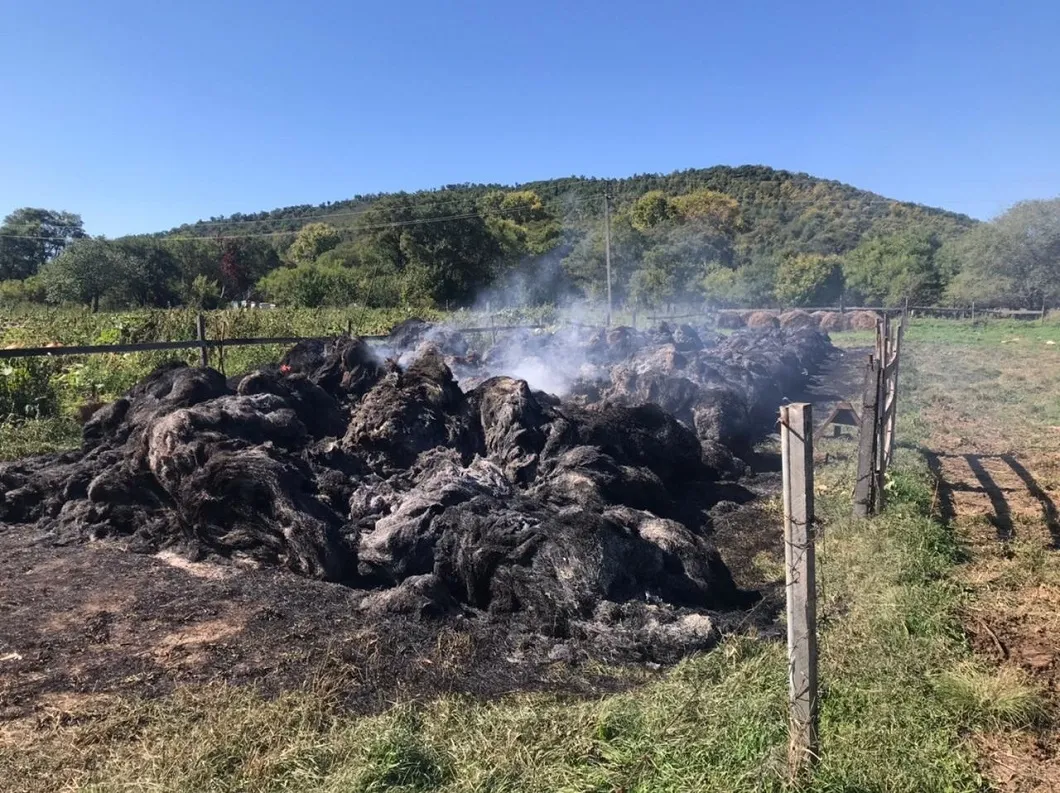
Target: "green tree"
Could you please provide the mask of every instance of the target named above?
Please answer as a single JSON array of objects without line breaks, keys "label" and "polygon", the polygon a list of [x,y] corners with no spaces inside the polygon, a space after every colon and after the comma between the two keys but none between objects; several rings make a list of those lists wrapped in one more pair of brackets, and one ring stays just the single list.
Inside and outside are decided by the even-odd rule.
[{"label": "green tree", "polygon": [[659,226],[672,220],[678,215],[678,211],[673,202],[660,190],[652,190],[645,193],[635,201],[629,211],[629,222],[634,229],[642,233],[647,233]]},{"label": "green tree", "polygon": [[7,306],[13,306],[30,303],[46,303],[46,290],[39,275],[20,280],[12,279],[0,282],[0,305]]},{"label": "green tree", "polygon": [[705,298],[710,304],[725,307],[762,307],[770,305],[773,301],[773,292],[777,269],[777,265],[770,257],[756,256],[747,264],[734,268],[717,265],[710,268],[702,280],[702,288]]},{"label": "green tree", "polygon": [[[563,268],[572,286],[583,295],[595,299],[601,299],[606,296],[606,259],[604,231],[598,226],[579,240],[563,260]],[[642,265],[646,243],[646,238],[632,227],[628,215],[623,213],[615,216],[612,223],[611,245],[612,285],[615,300],[619,303],[625,299],[630,278]]]},{"label": "green tree", "polygon": [[203,274],[198,274],[184,292],[184,302],[188,305],[196,308],[209,310],[218,308],[221,303],[221,286],[219,282],[211,279]]},{"label": "green tree", "polygon": [[176,262],[181,293],[188,294],[192,283],[200,276],[206,279],[220,284],[222,279],[221,266],[221,246],[217,240],[208,238],[198,239],[183,238],[171,239],[163,238],[163,242]]},{"label": "green tree", "polygon": [[405,299],[428,299],[422,291],[429,286],[429,300],[440,305],[469,304],[477,292],[491,283],[496,273],[497,262],[503,259],[505,252],[497,238],[491,233],[486,221],[478,211],[472,195],[462,192],[456,197],[446,196],[451,191],[440,191],[428,200],[415,201],[405,193],[380,199],[358,217],[355,227],[364,254],[393,268],[409,290]]},{"label": "green tree", "polygon": [[11,279],[23,279],[36,274],[45,263],[59,254],[71,242],[85,237],[81,216],[72,213],[35,208],[21,208],[6,216],[0,228],[0,280]]},{"label": "green tree", "polygon": [[339,266],[321,266],[314,263],[290,268],[281,267],[264,276],[258,283],[258,289],[276,303],[292,306],[314,308],[328,305],[337,306],[347,305],[355,301],[358,286],[355,275],[350,269]]},{"label": "green tree", "polygon": [[111,243],[128,256],[125,282],[120,287],[116,296],[124,303],[145,307],[151,306],[160,307],[170,306],[179,301],[180,289],[180,268],[178,260],[168,246],[157,238],[145,235],[120,238]]},{"label": "green tree", "polygon": [[930,304],[938,300],[945,285],[943,273],[936,255],[941,247],[938,237],[930,231],[916,229],[894,234],[868,238],[844,258],[843,273],[848,287],[864,300],[897,306],[906,300],[919,304]]},{"label": "green tree", "polygon": [[321,254],[315,261],[316,265],[327,266],[336,266],[354,268],[360,266],[367,256],[360,241],[347,241]]},{"label": "green tree", "polygon": [[560,227],[555,216],[544,204],[538,194],[530,190],[514,191],[490,191],[479,200],[479,210],[486,221],[487,227],[500,245],[507,260],[517,260],[523,257],[542,255],[553,249],[559,241]]},{"label": "green tree", "polygon": [[782,261],[777,271],[774,288],[775,297],[781,304],[799,306],[829,305],[838,298],[842,290],[842,272],[839,257],[816,254],[796,254],[787,257]]},{"label": "green tree", "polygon": [[309,264],[315,262],[320,255],[337,247],[342,240],[341,234],[333,227],[327,223],[315,222],[304,225],[288,249],[287,254],[291,260],[298,264]]},{"label": "green tree", "polygon": [[101,238],[80,240],[71,244],[41,269],[41,279],[44,284],[49,301],[58,303],[67,302],[86,304],[97,312],[102,299],[123,295],[135,266],[130,256],[110,241]]},{"label": "green tree", "polygon": [[677,196],[673,199],[672,204],[675,214],[684,222],[695,222],[708,225],[721,234],[732,237],[741,229],[742,223],[739,203],[732,197],[723,193],[708,189],[703,189]]},{"label": "green tree", "polygon": [[635,308],[655,308],[674,299],[675,287],[672,274],[656,266],[649,265],[632,273],[629,280],[627,289],[628,300]]},{"label": "green tree", "polygon": [[1049,200],[1026,201],[1017,204],[990,223],[977,228],[962,238],[947,243],[941,257],[948,270],[958,271],[947,291],[949,300],[966,304],[973,300],[982,304],[1006,304],[1011,307],[1039,308],[1045,303],[1056,303],[1060,298],[1060,198]]}]

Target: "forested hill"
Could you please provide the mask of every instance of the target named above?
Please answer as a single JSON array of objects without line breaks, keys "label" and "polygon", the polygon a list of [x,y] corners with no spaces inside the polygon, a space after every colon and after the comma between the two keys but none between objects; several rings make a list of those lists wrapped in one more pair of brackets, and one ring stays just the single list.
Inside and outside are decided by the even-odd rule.
[{"label": "forested hill", "polygon": [[[986,226],[960,214],[893,200],[834,181],[758,166],[718,167],[612,180],[570,177],[517,185],[453,185],[435,190],[355,196],[350,200],[203,220],[157,234],[115,239],[85,239],[79,215],[32,208],[16,210],[0,225],[0,304],[24,302],[79,303],[101,306],[192,304],[205,307],[254,298],[288,305],[465,306],[485,298],[493,303],[543,304],[583,298],[598,300],[607,292],[607,251],[616,304],[647,308],[676,303],[727,305],[820,305],[837,300],[927,303],[947,299],[965,300],[989,287],[989,299],[1039,300],[1037,282],[1014,273],[1002,283],[962,274],[968,262],[983,255],[987,272],[996,272],[996,246],[968,242]],[[604,205],[610,206],[610,249],[605,242]]]},{"label": "forested hill", "polygon": [[358,218],[377,201],[400,196],[434,214],[450,208],[452,214],[462,214],[490,191],[534,191],[553,214],[562,220],[567,238],[583,233],[602,219],[604,192],[611,192],[613,212],[619,215],[645,194],[655,190],[674,197],[705,189],[729,195],[738,203],[742,222],[737,235],[737,247],[743,255],[760,254],[769,257],[791,252],[840,254],[853,249],[867,235],[891,233],[912,228],[926,228],[946,239],[972,227],[977,222],[965,215],[888,198],[835,181],[761,166],[746,165],[737,167],[723,166],[679,171],[664,175],[647,174],[612,180],[574,176],[531,182],[513,186],[494,184],[463,184],[412,193],[357,195],[348,200],[286,207],[261,212],[209,218],[172,229],[166,235],[191,235],[209,237],[298,231],[307,222],[326,222],[338,228],[355,227]]}]

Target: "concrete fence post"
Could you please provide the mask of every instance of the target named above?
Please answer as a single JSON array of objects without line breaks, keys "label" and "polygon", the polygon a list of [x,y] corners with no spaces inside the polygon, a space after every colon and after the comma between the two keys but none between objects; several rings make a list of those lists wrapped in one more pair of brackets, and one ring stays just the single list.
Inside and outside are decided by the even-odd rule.
[{"label": "concrete fence post", "polygon": [[790,776],[795,779],[816,760],[819,746],[818,737],[819,716],[816,605],[812,404],[794,403],[781,407],[781,433],[789,676],[789,744],[788,763]]}]

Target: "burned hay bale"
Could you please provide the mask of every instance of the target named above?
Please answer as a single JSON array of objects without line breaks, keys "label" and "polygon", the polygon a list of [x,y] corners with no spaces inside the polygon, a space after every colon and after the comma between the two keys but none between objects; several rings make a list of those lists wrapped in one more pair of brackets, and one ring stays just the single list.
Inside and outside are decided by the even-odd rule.
[{"label": "burned hay bale", "polygon": [[732,453],[748,446],[761,426],[769,427],[778,402],[830,349],[824,336],[810,329],[748,331],[706,344],[700,331],[684,325],[651,335],[620,327],[572,341],[558,334],[526,336],[518,344],[555,368],[564,356],[579,375],[576,401],[542,393],[525,380],[490,371],[491,361],[464,359],[461,382],[448,362],[462,346],[425,323],[408,323],[385,344],[404,364],[383,361],[363,340],[345,337],[295,346],[280,363],[228,381],[212,369],[173,365],[160,368],[86,421],[82,450],[0,464],[0,525],[64,544],[109,537],[139,551],[176,547],[192,553],[275,567],[364,590],[359,606],[370,616],[497,618],[504,629],[539,636],[579,635],[609,648],[608,653],[681,652],[713,642],[709,619],[686,610],[746,605],[711,540],[708,511],[716,499],[714,482],[741,470]]}]

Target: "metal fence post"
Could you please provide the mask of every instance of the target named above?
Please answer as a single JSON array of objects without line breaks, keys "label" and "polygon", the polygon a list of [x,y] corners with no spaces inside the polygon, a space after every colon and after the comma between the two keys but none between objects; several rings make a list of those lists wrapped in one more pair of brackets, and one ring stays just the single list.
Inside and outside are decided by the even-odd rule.
[{"label": "metal fence post", "polygon": [[781,407],[781,432],[789,669],[789,696],[790,716],[788,761],[790,774],[793,779],[815,761],[818,751],[818,669],[816,623],[816,602],[812,404],[794,403]]}]

